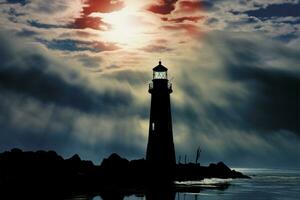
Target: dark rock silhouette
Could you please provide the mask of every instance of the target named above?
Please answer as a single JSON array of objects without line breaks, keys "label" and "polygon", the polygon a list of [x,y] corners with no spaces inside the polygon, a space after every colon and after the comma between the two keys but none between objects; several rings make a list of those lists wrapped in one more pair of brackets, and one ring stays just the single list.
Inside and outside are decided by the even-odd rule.
[{"label": "dark rock silhouette", "polygon": [[223,163],[211,164],[207,167],[192,163],[186,164],[178,164],[175,169],[173,178],[166,182],[160,179],[158,175],[153,177],[149,172],[150,168],[146,160],[142,159],[129,161],[116,154],[112,154],[99,165],[95,165],[90,161],[81,160],[77,154],[68,159],[64,159],[55,152],[51,151],[24,152],[19,149],[13,149],[0,154],[0,185],[1,191],[6,191],[24,189],[28,192],[55,192],[60,194],[79,193],[100,192],[104,193],[113,190],[115,195],[118,195],[117,191],[123,193],[130,191],[134,193],[136,191],[145,191],[145,189],[160,187],[167,188],[174,188],[173,181],[196,180],[213,177],[222,178],[250,178],[229,168]]}]

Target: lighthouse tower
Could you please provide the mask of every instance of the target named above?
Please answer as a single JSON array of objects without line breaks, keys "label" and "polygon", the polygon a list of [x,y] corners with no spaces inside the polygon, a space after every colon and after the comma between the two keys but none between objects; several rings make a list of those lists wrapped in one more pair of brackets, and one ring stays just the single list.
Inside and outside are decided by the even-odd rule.
[{"label": "lighthouse tower", "polygon": [[172,85],[169,81],[167,75],[167,68],[161,64],[161,61],[159,61],[159,65],[153,68],[153,79],[149,86],[149,92],[151,95],[151,108],[150,113],[149,132],[147,150],[146,155],[146,159],[148,163],[152,166],[167,170],[168,169],[173,169],[176,163],[174,144],[173,140],[172,121],[171,113],[170,96],[172,92]]}]

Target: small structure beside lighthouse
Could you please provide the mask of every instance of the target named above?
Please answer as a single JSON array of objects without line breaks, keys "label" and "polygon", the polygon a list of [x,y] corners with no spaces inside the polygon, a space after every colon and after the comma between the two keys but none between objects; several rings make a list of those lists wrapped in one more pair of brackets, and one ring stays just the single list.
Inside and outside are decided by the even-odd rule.
[{"label": "small structure beside lighthouse", "polygon": [[168,79],[167,73],[168,69],[159,61],[159,65],[153,68],[153,79],[149,86],[149,90],[148,90],[151,95],[150,122],[149,120],[149,132],[147,148],[146,157],[147,162],[152,166],[156,168],[168,170],[174,168],[176,164],[175,150],[174,147],[172,125],[172,121],[170,99],[170,95],[172,92],[172,85]]}]

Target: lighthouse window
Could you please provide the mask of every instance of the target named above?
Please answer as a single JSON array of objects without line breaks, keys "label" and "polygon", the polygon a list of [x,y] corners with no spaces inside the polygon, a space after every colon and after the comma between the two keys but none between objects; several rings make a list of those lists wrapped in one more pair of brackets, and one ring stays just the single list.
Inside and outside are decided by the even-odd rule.
[{"label": "lighthouse window", "polygon": [[165,72],[154,72],[154,79],[167,79],[167,73]]},{"label": "lighthouse window", "polygon": [[154,132],[155,125],[153,121],[152,125],[152,129]]}]

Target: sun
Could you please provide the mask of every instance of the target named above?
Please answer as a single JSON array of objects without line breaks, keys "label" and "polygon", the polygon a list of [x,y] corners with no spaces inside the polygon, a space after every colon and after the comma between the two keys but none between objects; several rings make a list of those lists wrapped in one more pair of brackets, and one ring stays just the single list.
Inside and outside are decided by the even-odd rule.
[{"label": "sun", "polygon": [[124,9],[110,13],[99,14],[98,16],[100,17],[102,21],[108,24],[109,24],[109,28],[105,31],[100,32],[102,38],[108,41],[116,43],[129,47],[133,46],[134,44],[143,42],[145,39],[144,35],[145,31],[146,28],[141,19],[138,12],[131,7],[126,7]]},{"label": "sun", "polygon": [[139,31],[134,16],[124,10],[107,14],[103,17],[103,21],[110,24],[112,29],[108,31],[108,35],[109,39],[114,40],[121,43],[126,42],[124,43],[131,41],[131,39],[137,35]]}]

